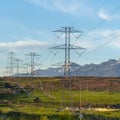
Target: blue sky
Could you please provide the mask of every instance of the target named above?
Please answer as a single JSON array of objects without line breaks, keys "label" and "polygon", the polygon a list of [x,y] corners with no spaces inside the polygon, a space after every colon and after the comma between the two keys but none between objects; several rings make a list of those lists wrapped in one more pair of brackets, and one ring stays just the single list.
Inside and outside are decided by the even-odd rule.
[{"label": "blue sky", "polygon": [[56,37],[52,31],[58,29],[62,26],[70,26],[74,27],[79,30],[83,31],[83,35],[77,40],[72,37],[71,43],[82,47],[86,48],[86,52],[79,58],[74,52],[71,57],[71,61],[73,61],[83,65],[91,63],[99,63],[106,60],[111,59],[119,59],[120,57],[120,16],[120,0],[1,0],[0,3],[0,51],[1,57],[0,61],[1,73],[0,75],[3,75],[6,65],[8,54],[10,51],[14,51],[16,53],[16,57],[24,60],[27,53],[31,52],[35,52],[41,54],[41,58],[40,63],[42,64],[42,68],[50,67],[52,63],[53,64],[59,62],[64,61],[64,54],[62,50],[60,53],[55,56],[50,52],[48,48],[55,45],[63,44],[64,42],[63,36],[61,39],[57,40]]}]

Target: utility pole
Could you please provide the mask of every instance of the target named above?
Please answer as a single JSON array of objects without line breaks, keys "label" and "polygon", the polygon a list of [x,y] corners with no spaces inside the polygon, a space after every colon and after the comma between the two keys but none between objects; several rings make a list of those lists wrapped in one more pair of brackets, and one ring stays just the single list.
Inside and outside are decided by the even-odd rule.
[{"label": "utility pole", "polygon": [[[56,37],[61,37],[63,34],[64,36],[65,43],[62,45],[55,46],[50,48],[51,49],[57,49],[64,50],[64,59],[65,57],[64,64],[64,73],[65,81],[63,83],[63,89],[65,89],[66,80],[69,80],[67,83],[70,85],[70,90],[71,88],[71,79],[70,79],[71,73],[70,68],[71,70],[71,57],[70,59],[71,54],[71,50],[78,50],[82,51],[79,53],[82,53],[87,49],[78,46],[72,45],[71,44],[71,35],[77,39],[80,37],[83,32],[78,30],[74,29],[74,27],[62,27],[61,29],[53,31],[53,32],[60,33],[60,35]],[[64,99],[63,97],[61,98]],[[76,34],[77,32],[77,36]],[[78,54],[80,55],[82,54]],[[63,94],[65,93],[61,93]],[[65,95],[61,95],[63,96]]]},{"label": "utility pole", "polygon": [[28,54],[26,55],[30,57],[30,63],[26,64],[31,67],[30,68],[31,77],[34,77],[35,73],[34,75],[35,66],[39,64],[36,64],[35,59],[35,57],[40,56],[39,54],[32,52],[31,52]]}]

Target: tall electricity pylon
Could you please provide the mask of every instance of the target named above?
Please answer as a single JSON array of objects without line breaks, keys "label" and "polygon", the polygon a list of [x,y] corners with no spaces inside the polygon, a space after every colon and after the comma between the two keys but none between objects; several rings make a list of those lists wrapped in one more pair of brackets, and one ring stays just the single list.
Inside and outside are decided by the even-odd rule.
[{"label": "tall electricity pylon", "polygon": [[16,58],[14,59],[15,63],[16,73],[17,77],[19,77],[20,67],[20,62],[23,60]]},{"label": "tall electricity pylon", "polygon": [[[78,46],[72,45],[71,44],[71,35],[74,35],[72,36],[78,39],[81,35],[83,32],[78,30],[74,29],[74,27],[62,27],[61,29],[53,31],[54,32],[60,33],[61,34],[57,37],[61,37],[63,34],[65,39],[65,44],[52,47],[49,49],[63,49],[65,51],[64,54],[65,58],[64,65],[64,75],[65,77],[69,77],[71,74],[70,70],[71,66],[71,57],[70,59],[71,54],[71,50],[81,50],[81,54],[82,53],[87,49]],[[74,34],[78,33],[77,36]]]},{"label": "tall electricity pylon", "polygon": [[7,68],[8,76],[13,76],[14,72],[14,65],[15,53],[14,52],[10,52],[8,55],[8,64]]},{"label": "tall electricity pylon", "polygon": [[[75,27],[62,27],[61,29],[53,31],[54,32],[60,33],[60,35],[56,37],[58,37],[58,38],[62,36],[63,35],[64,35],[65,43],[62,45],[55,46],[50,48],[51,49],[57,49],[64,50],[64,58],[65,56],[64,65],[64,72],[65,82],[63,79],[63,90],[61,98],[62,99],[61,106],[62,107],[63,107],[64,93],[65,87],[68,86],[69,86],[70,91],[72,89],[72,85],[71,85],[72,83],[70,78],[71,74],[71,70],[70,72],[71,66],[71,50],[80,50],[80,54],[79,52],[76,52],[80,55],[87,49],[77,46],[71,44],[71,35],[77,39],[81,36],[82,32],[83,31],[80,31],[73,28]],[[73,102],[72,100],[72,96],[70,93],[70,97],[71,101],[70,99],[71,103],[71,107]]]},{"label": "tall electricity pylon", "polygon": [[31,71],[30,69],[31,77],[34,77],[35,73],[34,75],[35,66],[39,64],[36,64],[35,59],[35,57],[40,56],[39,54],[32,52],[31,52],[28,54],[26,55],[30,57],[30,63],[26,64],[29,66],[30,66]]}]

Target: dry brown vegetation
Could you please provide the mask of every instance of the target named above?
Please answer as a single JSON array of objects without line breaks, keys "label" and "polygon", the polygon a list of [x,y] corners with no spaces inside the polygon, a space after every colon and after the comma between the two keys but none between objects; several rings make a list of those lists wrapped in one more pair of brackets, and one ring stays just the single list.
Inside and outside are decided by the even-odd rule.
[{"label": "dry brown vegetation", "polygon": [[4,82],[9,83],[13,86],[17,85],[18,83],[21,86],[25,87],[29,87],[37,89],[39,89],[41,88],[45,90],[55,90],[62,89],[63,87],[63,83],[65,89],[69,89],[71,85],[71,89],[74,90],[87,90],[102,91],[107,90],[111,91],[115,91],[120,92],[120,78],[116,77],[75,77],[77,78],[73,77],[69,78],[57,77],[53,77],[47,78],[43,77],[35,78],[29,78],[31,77],[27,78],[27,77],[22,78],[18,78],[12,77],[14,78],[8,77],[4,77],[6,78],[1,78]]}]

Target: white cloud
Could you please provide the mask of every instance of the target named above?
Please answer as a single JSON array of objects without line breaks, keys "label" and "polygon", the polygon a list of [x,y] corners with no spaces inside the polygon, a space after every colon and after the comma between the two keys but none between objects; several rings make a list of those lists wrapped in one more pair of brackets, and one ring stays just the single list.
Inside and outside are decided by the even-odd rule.
[{"label": "white cloud", "polygon": [[41,7],[51,10],[63,12],[69,14],[75,15],[82,14],[84,13],[89,14],[90,11],[91,13],[91,9],[87,7],[86,3],[84,6],[83,2],[84,3],[83,1],[75,0],[69,0],[69,2],[65,0],[25,0],[33,4],[35,4]]},{"label": "white cloud", "polygon": [[52,0],[49,1],[45,0],[25,0],[33,4],[35,4],[42,7],[52,9]]},{"label": "white cloud", "polygon": [[120,32],[119,28],[118,30],[111,30],[108,29],[104,30],[98,30],[92,31],[87,34],[84,35],[86,36],[82,36],[78,39],[80,40],[75,40],[75,38],[71,36],[72,37],[71,44],[74,45],[82,47],[87,49],[87,51],[91,51],[95,49],[100,49],[109,48],[107,47],[112,48],[120,48],[120,43],[119,45],[120,41]]},{"label": "white cloud", "polygon": [[78,4],[74,2],[73,4],[73,2],[65,3],[65,2],[61,0],[62,1],[56,1],[54,4],[55,8],[59,10],[60,11],[64,12],[65,13],[74,14],[78,14],[78,12],[80,9],[80,5],[78,5]]},{"label": "white cloud", "polygon": [[89,49],[93,49],[95,46],[92,42],[88,41],[87,41],[81,40],[83,41],[78,41],[74,44],[77,46],[79,46],[83,48]]},{"label": "white cloud", "polygon": [[[120,41],[120,30],[102,30],[100,31],[94,31],[90,32],[87,36],[87,38],[85,38],[85,41],[87,39],[87,41],[89,41],[88,44],[89,46],[89,42],[93,45],[91,48],[92,49],[94,49],[98,47],[99,48],[100,46],[101,50],[103,46],[104,47],[117,48],[115,47],[120,48],[120,43],[119,45]],[[90,47],[87,48],[89,49]],[[88,39],[89,37],[89,40]]]},{"label": "white cloud", "polygon": [[113,47],[120,48],[120,37],[119,39],[115,39],[115,42],[111,42],[110,46]]},{"label": "white cloud", "polygon": [[104,11],[103,10],[99,11],[98,15],[101,19],[106,20],[110,20],[110,16]]},{"label": "white cloud", "polygon": [[77,41],[72,44],[74,44],[78,46],[80,46],[87,49],[87,51],[92,51],[96,50],[94,51],[101,49],[107,49],[105,48],[113,49],[117,48],[120,49],[120,30],[97,30],[95,31],[89,32],[88,34],[83,37],[83,36],[81,36],[82,38],[79,39],[81,40],[77,40]]},{"label": "white cloud", "polygon": [[4,49],[4,50],[6,49],[10,50],[19,49],[25,49],[32,48],[33,49],[38,48],[42,48],[47,46],[50,44],[47,42],[40,41],[36,40],[30,39],[25,40],[27,39],[13,42],[0,42],[0,49]]}]

